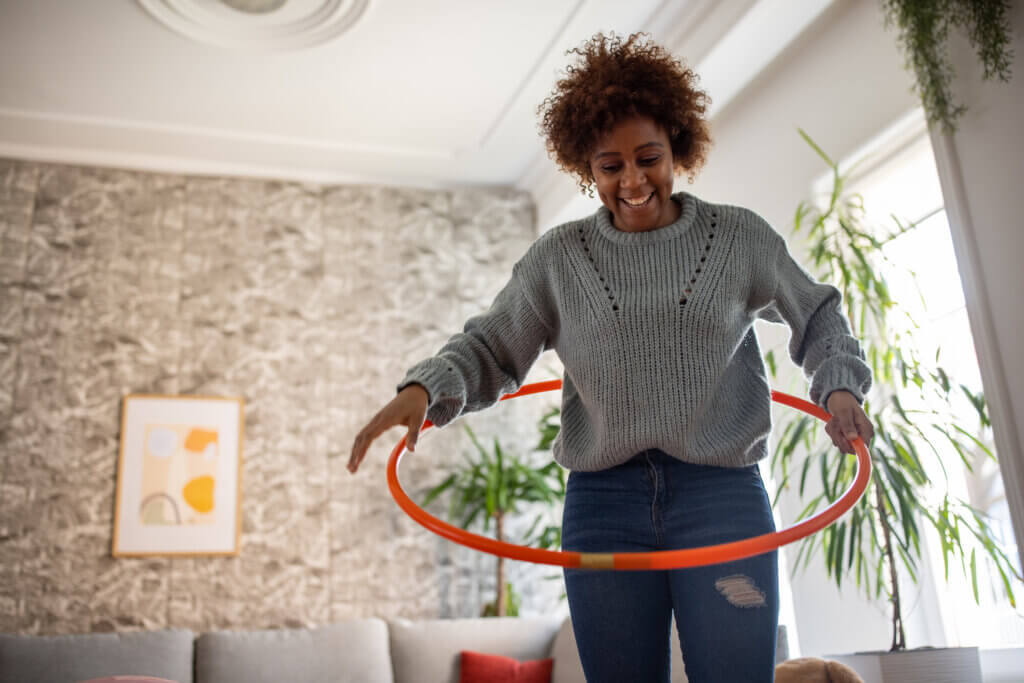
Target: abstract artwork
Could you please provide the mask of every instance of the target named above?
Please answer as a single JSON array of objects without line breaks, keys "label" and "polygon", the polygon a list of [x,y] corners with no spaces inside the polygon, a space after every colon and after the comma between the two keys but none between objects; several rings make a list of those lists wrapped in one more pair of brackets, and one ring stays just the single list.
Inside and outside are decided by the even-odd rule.
[{"label": "abstract artwork", "polygon": [[237,555],[239,551],[241,450],[243,437],[243,402],[239,398],[139,395],[124,396],[117,487],[113,555],[119,556],[164,555]]}]

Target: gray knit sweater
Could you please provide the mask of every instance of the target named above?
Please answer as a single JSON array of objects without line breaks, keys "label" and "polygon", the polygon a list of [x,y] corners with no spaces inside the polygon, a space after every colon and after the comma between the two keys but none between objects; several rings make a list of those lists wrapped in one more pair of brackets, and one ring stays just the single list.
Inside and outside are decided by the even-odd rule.
[{"label": "gray knit sweater", "polygon": [[770,421],[770,391],[752,322],[759,318],[790,325],[789,354],[810,379],[810,400],[824,406],[831,391],[843,388],[862,400],[872,381],[864,354],[840,308],[841,294],[833,287],[815,282],[791,257],[781,236],[756,214],[740,207],[707,203],[685,192],[672,195],[683,209],[677,222],[649,232],[631,233],[616,229],[605,206],[590,217],[558,226],[541,236],[515,266],[510,280],[487,311],[473,318],[434,355],[412,367],[397,389],[419,383],[429,392],[428,418],[440,428],[464,413],[484,409],[520,387],[533,363],[544,350],[554,349],[565,367],[560,433],[554,445],[555,460],[571,470],[590,471],[611,468],[652,447],[688,462],[732,467],[748,465],[766,456]]}]

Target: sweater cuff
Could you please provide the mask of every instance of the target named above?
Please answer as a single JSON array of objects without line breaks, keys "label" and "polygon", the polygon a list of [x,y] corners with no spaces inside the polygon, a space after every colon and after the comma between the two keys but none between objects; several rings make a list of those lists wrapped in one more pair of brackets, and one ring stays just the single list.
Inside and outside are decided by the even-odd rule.
[{"label": "sweater cuff", "polygon": [[461,414],[466,402],[466,390],[462,378],[452,363],[440,357],[431,357],[413,366],[396,388],[397,393],[412,384],[419,384],[428,392],[428,408],[426,417],[438,428],[443,427]]},{"label": "sweater cuff", "polygon": [[827,401],[832,392],[839,390],[849,391],[862,405],[865,396],[871,385],[871,379],[870,370],[864,362],[854,357],[833,357],[823,362],[818,368],[814,374],[809,392],[811,401],[827,411]]}]

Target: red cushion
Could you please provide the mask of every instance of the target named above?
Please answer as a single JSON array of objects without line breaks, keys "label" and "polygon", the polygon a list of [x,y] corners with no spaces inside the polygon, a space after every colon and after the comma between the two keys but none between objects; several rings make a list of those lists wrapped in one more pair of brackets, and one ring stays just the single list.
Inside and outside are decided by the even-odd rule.
[{"label": "red cushion", "polygon": [[553,659],[549,659],[521,662],[509,657],[468,651],[461,651],[460,683],[550,683],[553,667]]}]

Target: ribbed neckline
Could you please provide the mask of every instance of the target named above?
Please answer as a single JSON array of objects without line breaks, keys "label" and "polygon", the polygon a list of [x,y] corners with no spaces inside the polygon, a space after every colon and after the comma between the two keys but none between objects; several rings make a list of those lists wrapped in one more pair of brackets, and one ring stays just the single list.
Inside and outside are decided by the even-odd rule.
[{"label": "ribbed neckline", "polygon": [[670,196],[682,206],[679,218],[671,224],[652,230],[640,232],[630,232],[619,230],[613,225],[611,211],[603,205],[597,210],[596,221],[599,232],[613,242],[625,245],[646,245],[677,238],[685,234],[694,221],[697,211],[697,201],[695,197],[685,192],[677,192]]}]

